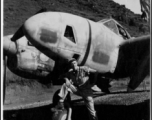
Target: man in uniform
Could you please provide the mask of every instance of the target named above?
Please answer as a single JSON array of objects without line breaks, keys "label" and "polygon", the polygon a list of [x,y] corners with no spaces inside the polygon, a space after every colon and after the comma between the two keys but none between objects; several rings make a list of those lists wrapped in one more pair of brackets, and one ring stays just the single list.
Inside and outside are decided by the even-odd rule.
[{"label": "man in uniform", "polygon": [[62,86],[60,91],[58,95],[60,96],[60,98],[59,102],[57,106],[58,109],[64,109],[64,101],[68,93],[68,92],[73,93],[80,96],[84,99],[84,101],[89,113],[89,116],[90,120],[97,120],[96,112],[94,108],[94,103],[92,95],[93,97],[93,95],[91,87],[92,87],[89,80],[89,73],[92,72],[96,72],[96,70],[91,69],[85,66],[78,66],[77,62],[74,58],[69,61],[70,68],[68,72],[63,76],[62,77],[65,81],[65,82]]}]

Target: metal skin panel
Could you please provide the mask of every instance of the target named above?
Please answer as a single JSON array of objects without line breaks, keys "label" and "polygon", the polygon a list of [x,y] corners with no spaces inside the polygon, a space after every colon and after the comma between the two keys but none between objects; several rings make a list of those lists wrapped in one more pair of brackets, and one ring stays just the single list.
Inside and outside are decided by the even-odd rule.
[{"label": "metal skin panel", "polygon": [[54,58],[58,52],[58,50],[56,49],[58,45],[58,41],[60,40],[61,34],[61,25],[59,24],[61,19],[60,15],[58,14],[53,13],[52,15],[47,14],[47,12],[43,14],[41,14],[35,15],[25,22],[24,27],[27,29],[23,32],[25,32],[26,36],[32,44],[34,44],[37,48],[48,56],[52,58]]},{"label": "metal skin panel", "polygon": [[[119,46],[121,43],[123,39],[119,37],[106,27],[102,24],[99,24],[95,22],[88,20],[84,18],[69,14],[64,13],[52,12],[47,12],[45,13],[41,13],[30,18],[26,21],[24,26],[25,28],[25,32],[27,37],[39,50],[47,55],[51,58],[53,59],[52,55],[61,56],[59,57],[66,58],[66,59],[70,58],[76,53],[80,54],[80,57],[78,62],[82,65],[86,65],[100,72],[113,72],[114,69],[116,65],[118,54]],[[66,25],[70,25],[73,29],[74,34],[77,44],[73,43],[69,40],[63,36],[65,29]],[[48,31],[45,33],[48,38],[47,40],[43,40],[41,36],[43,31]],[[42,48],[44,49],[39,49]]]},{"label": "metal skin panel", "polygon": [[[70,14],[64,13],[61,14],[62,18],[62,25],[63,29],[62,30],[62,34],[58,47],[59,50],[60,48],[63,52],[62,51],[62,55],[65,54],[70,54],[66,52],[72,52],[70,53],[72,54],[67,57],[70,58],[75,54],[81,55],[80,56],[78,60],[79,65],[83,59],[85,52],[88,42],[88,38],[89,34],[88,29],[88,23],[86,19],[81,19],[83,18],[74,15],[70,15],[71,16],[69,20],[69,15]],[[74,36],[76,43],[71,42],[69,39],[64,36],[65,30],[67,25],[72,27],[72,28],[74,35]]]},{"label": "metal skin panel", "polygon": [[[87,43],[86,39],[87,40],[89,36],[89,28],[88,24],[87,19],[85,19],[81,17],[74,15],[65,13],[63,13],[61,14],[63,23],[61,24],[66,24],[63,26],[67,25],[72,26],[74,34],[76,41],[77,47],[82,48],[84,50],[86,47]],[[70,19],[69,20],[69,15],[70,15]],[[64,27],[63,29],[65,29]],[[81,52],[83,52],[82,50]]]},{"label": "metal skin panel", "polygon": [[123,39],[120,37],[119,37],[114,33],[102,24],[98,24],[91,21],[89,21],[90,26],[91,38],[92,36],[91,43],[91,49],[87,60],[86,65],[91,67],[91,68],[95,69],[100,72],[104,73],[105,72],[114,72],[115,67],[117,62],[118,56],[119,45],[123,42]]},{"label": "metal skin panel", "polygon": [[56,43],[57,41],[57,35],[55,31],[53,31],[41,28],[43,29],[41,29],[40,38],[41,40],[47,43],[51,41],[52,43]]},{"label": "metal skin panel", "polygon": [[[40,14],[36,15],[30,18],[26,21],[24,25],[25,29],[24,31],[26,35],[26,36],[37,48],[48,56],[53,59],[56,59],[53,57],[57,55],[65,58],[71,58],[74,54],[75,53],[79,54],[83,53],[86,47],[87,41],[87,31],[88,31],[84,25],[84,29],[77,33],[80,29],[80,27],[75,27],[76,25],[81,26],[86,24],[87,26],[87,21],[85,24],[85,19],[83,19],[80,17],[78,17],[80,20],[77,21],[77,17],[77,16],[67,14],[63,13],[64,15],[60,14],[62,13],[52,12],[49,12]],[[67,23],[68,21],[68,25],[72,25],[76,41],[76,44],[73,43],[63,36]],[[47,42],[46,41],[41,39],[42,31],[46,30],[44,31],[51,31],[50,34],[50,35],[55,36],[51,33],[57,34],[57,36],[56,40],[52,39],[52,41],[49,36]],[[63,19],[71,18],[69,20],[69,21]],[[74,21],[70,20],[73,18]],[[63,18],[61,17],[64,16]],[[72,21],[71,23],[69,22]]]}]

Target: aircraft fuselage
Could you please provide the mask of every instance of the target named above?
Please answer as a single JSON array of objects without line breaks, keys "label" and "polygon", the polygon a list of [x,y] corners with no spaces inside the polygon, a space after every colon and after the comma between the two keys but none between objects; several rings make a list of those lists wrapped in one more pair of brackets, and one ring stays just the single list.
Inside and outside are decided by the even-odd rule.
[{"label": "aircraft fuselage", "polygon": [[118,56],[119,46],[123,41],[123,39],[114,33],[109,29],[106,27],[101,23],[97,23],[81,17],[65,13],[51,12],[44,12],[46,13],[41,13],[34,16],[30,18],[25,22],[24,27],[24,32],[29,41],[42,52],[51,58],[54,59],[58,56],[62,58],[68,59],[77,56],[78,63],[81,65],[85,65],[97,70],[98,71],[103,73],[108,72],[114,72],[117,62]]}]

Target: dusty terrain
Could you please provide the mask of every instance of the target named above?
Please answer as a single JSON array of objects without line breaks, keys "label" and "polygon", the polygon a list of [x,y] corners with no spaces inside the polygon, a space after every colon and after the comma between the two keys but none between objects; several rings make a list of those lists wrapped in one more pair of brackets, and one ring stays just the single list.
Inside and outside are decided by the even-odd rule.
[{"label": "dusty terrain", "polygon": [[[98,21],[104,18],[107,18],[112,17],[125,27],[130,34],[130,35],[135,37],[138,36],[149,34],[149,27],[146,22],[142,20],[138,14],[135,14],[124,6],[121,6],[111,0],[4,0],[4,35],[6,35],[13,34],[22,24],[26,19],[33,15],[42,8],[46,8],[49,11],[57,11],[66,12],[78,15],[85,17],[94,21]],[[12,105],[16,106],[21,105],[23,101],[26,101],[25,104],[26,107],[26,103],[34,103],[35,101],[39,102],[38,98],[36,97],[40,96],[40,101],[46,100],[47,100],[49,95],[50,95],[50,100],[53,93],[52,88],[45,85],[40,84],[37,80],[28,80],[15,75],[8,70],[7,69],[7,74],[6,91],[5,104],[6,108],[7,108]],[[147,101],[149,98],[149,92],[146,93],[141,93],[141,96],[146,96],[143,100],[144,102],[146,97]],[[116,98],[111,96],[108,97],[112,100],[116,100]],[[119,100],[115,101],[116,103],[122,100],[118,96]],[[47,104],[50,104],[50,101],[48,99]],[[117,83],[122,85],[126,83],[124,83]],[[109,111],[109,108],[104,106],[105,109],[106,107]],[[105,98],[105,102],[107,102],[106,97]],[[136,96],[139,97],[140,93]],[[146,108],[146,111],[150,109]],[[28,120],[33,118],[27,118]],[[148,83],[149,85],[149,81],[148,79]],[[104,100],[103,103],[104,105]],[[146,114],[147,116],[147,111]]]}]

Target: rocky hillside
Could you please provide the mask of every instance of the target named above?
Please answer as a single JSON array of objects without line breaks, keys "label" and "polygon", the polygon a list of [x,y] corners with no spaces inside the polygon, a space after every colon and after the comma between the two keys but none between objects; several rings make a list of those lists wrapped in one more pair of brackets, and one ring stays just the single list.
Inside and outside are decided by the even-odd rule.
[{"label": "rocky hillside", "polygon": [[124,5],[120,5],[111,0],[12,0],[4,0],[4,35],[13,34],[24,21],[28,18],[33,15],[42,8],[46,8],[49,11],[57,11],[66,12],[81,16],[89,19],[94,21],[98,21],[104,18],[112,17],[118,21],[118,22],[124,26],[131,35],[132,36],[139,36],[147,34],[149,34],[149,27],[146,22],[141,19],[139,15],[135,14],[131,11],[128,9],[126,9]]}]

